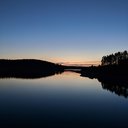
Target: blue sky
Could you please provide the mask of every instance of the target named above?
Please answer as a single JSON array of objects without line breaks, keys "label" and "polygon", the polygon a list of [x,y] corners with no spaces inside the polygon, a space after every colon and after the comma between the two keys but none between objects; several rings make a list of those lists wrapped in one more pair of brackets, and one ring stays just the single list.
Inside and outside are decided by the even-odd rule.
[{"label": "blue sky", "polygon": [[128,0],[0,0],[0,58],[6,58],[10,59],[21,58],[28,58],[43,59],[55,62],[81,62],[96,61],[100,61],[102,56],[108,54],[113,53],[119,51],[128,50]]}]

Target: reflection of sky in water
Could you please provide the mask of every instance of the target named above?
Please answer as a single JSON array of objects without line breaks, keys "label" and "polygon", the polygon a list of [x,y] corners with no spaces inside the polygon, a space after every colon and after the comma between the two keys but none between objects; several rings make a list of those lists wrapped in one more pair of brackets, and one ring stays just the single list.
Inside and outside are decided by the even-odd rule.
[{"label": "reflection of sky in water", "polygon": [[128,110],[127,112],[128,104],[128,100],[123,97],[120,97],[108,91],[102,89],[101,85],[96,79],[92,80],[88,78],[81,77],[76,73],[64,72],[66,73],[45,78],[31,80],[29,79],[0,79],[0,96],[1,110],[0,108],[1,117],[7,118],[9,116],[15,118],[15,117],[26,118],[30,118],[32,121],[37,119],[33,116],[38,116],[38,121],[43,119],[47,122],[53,120],[66,121],[77,121],[82,123],[91,121],[98,122],[99,125],[100,122],[105,123],[107,119],[108,125],[113,121],[119,121],[126,124],[126,115],[128,115]]}]

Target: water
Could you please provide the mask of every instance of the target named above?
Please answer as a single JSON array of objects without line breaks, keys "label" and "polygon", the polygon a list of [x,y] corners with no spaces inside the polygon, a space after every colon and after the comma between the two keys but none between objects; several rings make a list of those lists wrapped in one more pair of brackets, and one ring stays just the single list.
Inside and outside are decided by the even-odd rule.
[{"label": "water", "polygon": [[61,74],[47,77],[38,79],[18,79],[14,78],[6,79],[0,79],[0,126],[2,127],[6,126],[11,127],[11,126],[16,127],[44,127],[42,126],[49,127],[61,127],[59,128],[66,127],[64,128],[71,127],[79,127],[77,128],[86,127],[124,127],[128,126],[127,118],[128,114],[128,100],[126,97],[117,95],[113,90],[113,92],[106,89],[103,89],[101,84],[98,80],[94,79],[90,79],[86,77],[81,77],[80,74],[67,71]]}]

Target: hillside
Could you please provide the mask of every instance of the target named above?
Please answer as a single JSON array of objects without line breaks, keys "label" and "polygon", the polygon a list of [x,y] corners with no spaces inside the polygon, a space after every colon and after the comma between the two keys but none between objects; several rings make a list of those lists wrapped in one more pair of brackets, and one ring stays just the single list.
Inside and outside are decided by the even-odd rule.
[{"label": "hillside", "polygon": [[41,60],[29,59],[25,59],[9,60],[1,59],[0,62],[0,77],[12,77],[29,78],[41,77],[45,76],[54,75],[56,73],[61,72],[63,71],[63,67],[60,65],[45,61]]}]

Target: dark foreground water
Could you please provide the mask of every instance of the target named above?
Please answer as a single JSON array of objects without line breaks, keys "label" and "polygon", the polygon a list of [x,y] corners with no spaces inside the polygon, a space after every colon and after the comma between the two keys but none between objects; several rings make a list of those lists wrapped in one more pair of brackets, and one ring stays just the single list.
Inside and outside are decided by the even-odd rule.
[{"label": "dark foreground water", "polygon": [[92,127],[97,127],[102,128],[106,127],[108,128],[113,127],[118,127],[122,128],[124,127],[128,127],[128,100],[126,96],[128,92],[127,88],[125,92],[124,96],[122,91],[120,95],[120,90],[116,87],[112,90],[107,89],[103,89],[102,84],[95,79],[90,79],[86,77],[81,77],[80,74],[69,72],[65,72],[61,74],[38,79],[18,79],[14,78],[6,79],[0,79],[0,128],[9,127],[33,127],[38,128],[42,127],[46,128],[49,127],[54,128],[58,127],[60,128],[75,127],[79,128]]}]

